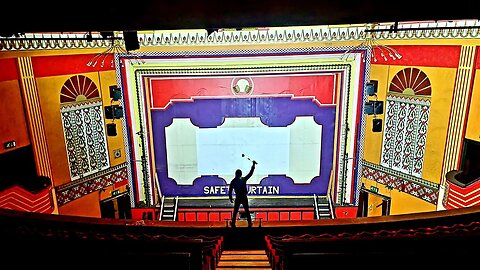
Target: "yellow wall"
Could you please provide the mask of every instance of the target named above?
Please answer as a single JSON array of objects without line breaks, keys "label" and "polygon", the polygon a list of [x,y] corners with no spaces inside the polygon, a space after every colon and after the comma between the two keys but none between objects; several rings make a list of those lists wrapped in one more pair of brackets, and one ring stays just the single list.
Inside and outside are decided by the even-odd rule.
[{"label": "yellow wall", "polygon": [[37,84],[39,100],[42,110],[42,115],[52,170],[52,178],[55,187],[70,182],[70,176],[62,122],[60,112],[60,91],[66,80],[71,76],[66,75],[64,76],[37,78]]},{"label": "yellow wall", "polygon": [[[117,136],[107,136],[107,140],[110,162],[111,166],[115,166],[126,162],[122,126],[122,119],[105,119],[105,124],[111,123],[115,123],[117,128]],[[112,105],[110,97],[110,91],[109,87],[112,85],[117,85],[115,71],[108,71],[104,72],[100,72],[99,75],[100,81],[98,85],[101,91],[101,94],[104,106],[108,106]],[[119,149],[121,152],[120,158],[114,158],[114,150]],[[117,100],[114,104],[121,104]]]},{"label": "yellow wall", "polygon": [[[416,67],[425,73],[428,77],[430,81],[432,90],[431,97],[430,116],[428,124],[427,139],[426,143],[422,178],[433,183],[440,183],[442,179],[441,175],[447,132],[449,124],[450,112],[456,73],[456,69],[452,68],[424,67]],[[391,209],[390,213],[393,215],[414,212],[432,211],[436,209],[436,205],[427,202],[423,200],[399,191],[395,189],[391,190],[386,190],[382,184],[376,184],[380,189],[379,193],[391,198]],[[365,144],[364,145],[364,159],[369,162],[380,164],[381,153],[382,149],[383,132],[372,132],[372,120],[373,116],[366,116]],[[385,101],[390,82],[397,72],[410,67],[408,66],[371,65],[370,79],[378,81],[377,95],[379,100]],[[385,109],[383,114],[376,117],[383,119],[383,126],[385,123]],[[363,179],[366,184],[371,180]]]},{"label": "yellow wall", "polygon": [[[70,176],[66,149],[60,110],[60,91],[64,83],[73,75],[79,74],[70,74],[67,75],[37,78],[37,84],[40,102],[42,109],[42,114],[45,126],[47,141],[52,167],[52,173],[55,185],[58,186],[70,182]],[[107,136],[108,151],[110,156],[111,167],[125,162],[125,155],[124,151],[122,126],[120,118],[115,120],[117,126],[117,136]],[[108,106],[111,102],[109,94],[109,86],[116,84],[115,71],[109,71],[105,72],[101,72],[100,75],[96,72],[80,74],[91,79],[99,88],[104,106]],[[122,156],[116,160],[113,156],[113,149],[122,149]],[[105,119],[106,124],[113,120]]]},{"label": "yellow wall", "polygon": [[[26,122],[25,113],[23,109],[23,102],[20,87],[18,81],[2,81],[0,84],[0,123],[1,121],[0,130],[0,154],[26,146],[30,144],[30,140]],[[16,141],[16,147],[9,149],[4,149],[3,144],[9,141]]]},{"label": "yellow wall", "polygon": [[[470,102],[468,117],[469,121],[468,121],[466,133],[465,137],[469,139],[474,140],[480,142],[480,83],[475,79],[473,86],[473,90]],[[480,78],[480,71],[476,70],[475,74],[475,78]]]},{"label": "yellow wall", "polygon": [[72,201],[60,207],[59,208],[58,213],[62,215],[84,216],[89,217],[101,217],[100,205],[99,201],[100,201],[102,194],[101,190],[90,193],[80,198]]},{"label": "yellow wall", "polygon": [[[380,164],[381,153],[382,149],[383,129],[382,127],[382,132],[372,132],[372,122],[373,116],[371,115],[365,115],[366,119],[365,135],[364,148],[364,159],[369,162]],[[388,87],[388,82],[390,81],[389,74],[389,66],[385,65],[372,65],[370,73],[370,80],[378,80],[377,90],[377,94],[378,100],[383,100],[384,102],[386,98],[386,94]],[[384,118],[385,113],[380,115],[376,115],[377,119],[382,119],[382,122],[385,123]],[[369,97],[370,101],[374,98]]]},{"label": "yellow wall", "polygon": [[[430,112],[430,116],[428,125],[427,138],[422,178],[432,182],[440,183],[444,149],[446,140],[451,105],[456,73],[455,69],[446,68],[424,67],[417,67],[425,72],[430,80],[432,89]],[[364,148],[365,150],[364,159],[375,164],[379,164],[381,155],[382,148],[383,132],[372,132],[372,120],[373,116],[367,116]],[[378,80],[378,91],[377,95],[379,100],[386,101],[386,95],[390,82],[397,72],[408,67],[402,66],[371,65],[371,80]],[[385,113],[376,117],[384,120]]]},{"label": "yellow wall", "polygon": [[[432,86],[431,104],[423,171],[423,178],[438,184],[441,180],[441,171],[452,97],[456,72],[454,68],[417,67],[427,74]],[[397,190],[387,190],[380,184],[376,185],[381,187],[380,193],[392,198],[391,214],[400,214],[412,212],[436,210],[435,205]],[[372,132],[372,116],[366,116],[365,146],[364,159],[379,165],[381,156],[383,132]],[[371,65],[370,78],[378,81],[378,99],[385,101],[388,87],[391,80],[397,72],[409,66]],[[110,159],[112,166],[125,162],[125,157],[123,137],[121,130],[121,120],[114,120],[117,125],[118,136],[113,137],[107,136]],[[100,86],[105,107],[110,105],[109,86],[116,83],[115,71],[84,74]],[[50,150],[53,156],[64,157],[55,165],[59,167],[55,171],[60,172],[61,183],[69,182],[68,166],[63,142],[62,145]],[[67,76],[58,76],[62,78],[40,78],[39,83],[39,88],[46,92],[49,87],[59,91]],[[46,113],[50,111],[51,117],[55,117],[59,104],[58,98],[54,100],[50,97],[44,97],[46,104],[42,105],[50,108]],[[54,133],[62,130],[60,118],[49,124],[48,130]],[[248,46],[237,46],[222,48],[215,46],[204,48],[204,50],[241,49]],[[116,149],[121,149],[121,158],[115,159],[112,152]],[[64,139],[61,132],[55,136],[49,134],[52,140]],[[98,199],[90,196],[86,196],[77,200],[97,200],[98,205]],[[197,49],[199,48],[168,48],[168,50],[176,50]],[[63,206],[60,212],[65,213],[71,207]],[[384,120],[385,113],[376,117]],[[105,119],[107,123],[113,121]],[[281,47],[287,47],[284,43]]]},{"label": "yellow wall", "polygon": [[[97,84],[100,90],[104,106],[110,105],[109,86],[117,84],[115,70],[108,71],[73,74],[36,78],[40,103],[45,129],[54,186],[71,183],[60,115],[60,89],[69,77],[76,75],[83,75],[88,77]],[[456,72],[456,68],[444,68],[419,66],[418,68],[427,74],[432,86],[431,104],[423,170],[423,178],[434,183],[440,183],[444,152]],[[262,44],[195,46],[170,46],[141,48],[142,51],[150,51],[161,50],[165,52],[184,51],[188,50],[201,51],[239,50],[254,49],[328,47],[342,46],[351,44],[330,42],[326,43],[305,42],[303,43]],[[384,186],[367,179],[362,179],[368,189],[373,184],[379,187],[379,193],[386,196],[391,197],[391,214],[400,214],[412,212],[434,211],[437,206],[397,190],[387,190]],[[60,207],[59,213],[70,215],[100,216],[99,201],[108,191],[99,195],[98,191],[82,197]],[[366,122],[364,152],[364,159],[369,162],[380,164],[382,146],[383,132],[372,132],[372,116],[366,116]],[[397,72],[410,66],[381,65],[373,64],[370,68],[370,78],[378,81],[378,100],[385,100],[390,81]],[[474,89],[469,110],[469,122],[467,126],[466,137],[480,142],[480,83],[474,82]],[[122,127],[122,120],[116,119],[117,129],[117,136],[107,136],[108,150],[112,167],[126,162]],[[10,55],[14,56],[39,55],[63,55],[87,53],[92,53],[92,50],[56,50],[24,52],[1,53],[0,58],[6,58]],[[415,40],[415,41],[403,41],[403,44],[428,45],[436,44],[440,41]],[[18,82],[0,82],[0,91],[7,89],[19,88]],[[441,42],[455,45],[470,44],[475,41],[446,40]],[[121,152],[121,158],[114,158],[114,152],[118,148]],[[385,113],[376,117],[384,120]],[[475,78],[479,78],[480,74],[476,74]],[[106,119],[106,123],[113,121]]]},{"label": "yellow wall", "polygon": [[89,217],[101,217],[100,205],[100,201],[110,198],[112,196],[112,192],[116,190],[120,193],[126,192],[126,185],[115,189],[115,184],[110,186],[106,187],[102,190],[98,190],[64,205],[59,208],[58,213],[64,215],[84,216]]},{"label": "yellow wall", "polygon": [[378,194],[391,198],[390,215],[395,215],[413,213],[433,211],[437,210],[436,209],[436,205],[430,203],[412,196],[404,192],[401,192],[395,189],[390,190],[385,187],[385,185],[380,184],[372,180],[362,178],[362,182],[365,183],[365,188],[369,190],[372,185],[378,188]]},{"label": "yellow wall", "polygon": [[[104,106],[109,106],[111,103],[109,85],[116,85],[115,71],[113,71],[96,72],[77,74],[72,74],[37,78],[37,85],[40,103],[42,110],[42,115],[45,127],[47,144],[52,168],[52,179],[56,187],[71,182],[67,155],[60,111],[60,91],[63,85],[71,76],[78,75],[83,75],[91,79],[98,86]],[[59,207],[59,214],[71,215],[100,216],[100,210],[99,197],[89,194]],[[107,143],[110,160],[110,165],[113,166],[125,163],[125,150],[123,137],[122,124],[120,119],[114,120],[117,125],[117,136],[107,136]],[[121,149],[121,158],[114,158],[114,149]],[[105,119],[105,125],[113,120]],[[92,193],[98,195],[98,191]]]},{"label": "yellow wall", "polygon": [[440,183],[442,179],[442,169],[447,132],[449,124],[450,115],[450,111],[456,74],[456,70],[451,68],[420,67],[422,71],[424,71],[430,80],[432,90],[430,112],[430,116],[428,124],[427,138],[425,150],[425,154],[423,167],[422,178],[435,183]]}]

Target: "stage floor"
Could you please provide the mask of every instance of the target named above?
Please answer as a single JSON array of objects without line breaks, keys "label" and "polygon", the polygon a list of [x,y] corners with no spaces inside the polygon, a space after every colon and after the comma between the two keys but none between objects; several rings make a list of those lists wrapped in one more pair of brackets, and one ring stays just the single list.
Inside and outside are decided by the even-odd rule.
[{"label": "stage floor", "polygon": [[[313,196],[293,196],[271,197],[267,197],[249,196],[249,204],[250,208],[287,208],[292,207],[296,208],[301,207],[315,207],[315,201]],[[178,208],[230,208],[234,205],[229,201],[228,196],[223,197],[179,197],[178,204]],[[319,198],[325,198],[324,196]]]}]

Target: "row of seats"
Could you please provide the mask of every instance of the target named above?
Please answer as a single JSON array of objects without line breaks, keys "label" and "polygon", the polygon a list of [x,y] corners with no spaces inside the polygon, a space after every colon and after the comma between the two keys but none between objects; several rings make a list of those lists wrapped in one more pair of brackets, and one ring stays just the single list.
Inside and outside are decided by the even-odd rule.
[{"label": "row of seats", "polygon": [[[47,257],[55,258],[56,261],[68,262],[77,260],[80,256],[86,258],[96,258],[95,261],[113,261],[111,265],[116,265],[115,260],[126,262],[151,262],[161,267],[173,267],[177,270],[215,270],[223,250],[224,236],[184,235],[167,235],[161,234],[157,235],[143,234],[136,235],[129,233],[124,235],[116,233],[108,234],[96,232],[88,232],[78,233],[74,238],[68,231],[63,238],[59,233],[50,233],[35,236],[27,234],[23,236],[30,238],[10,238],[7,243],[21,244],[34,252],[34,256],[24,256],[41,260]],[[11,255],[19,255],[17,251]]]},{"label": "row of seats", "polygon": [[[274,270],[309,269],[312,265],[325,264],[336,265],[340,267],[358,267],[360,262],[364,260],[370,260],[376,263],[393,263],[397,265],[411,266],[413,257],[418,263],[418,256],[424,259],[419,263],[429,267],[435,264],[442,265],[434,258],[443,257],[455,260],[460,264],[480,250],[474,243],[480,239],[480,222],[475,221],[465,224],[461,223],[431,227],[369,231],[318,234],[280,235],[267,234],[264,238],[266,244],[265,249],[271,265]],[[466,248],[467,246],[476,248]]]},{"label": "row of seats", "polygon": [[200,235],[192,237],[192,236],[181,235],[175,238],[181,241],[183,240],[200,239],[202,246],[201,250],[202,252],[202,270],[212,270],[216,269],[222,253],[224,249],[224,236],[221,235],[215,236]]},{"label": "row of seats", "polygon": [[157,265],[158,267],[179,270],[215,270],[224,247],[224,236],[215,231],[208,235],[183,228],[146,226],[142,225],[134,226],[127,226],[119,224],[112,224],[105,220],[99,220],[94,223],[70,221],[57,216],[47,216],[47,218],[26,218],[21,215],[2,216],[0,218],[0,235],[3,246],[8,247],[2,254],[4,264],[29,263],[36,267],[52,267],[52,261],[57,265],[71,264],[87,267],[91,264],[114,267],[118,266],[137,265],[144,263]]}]

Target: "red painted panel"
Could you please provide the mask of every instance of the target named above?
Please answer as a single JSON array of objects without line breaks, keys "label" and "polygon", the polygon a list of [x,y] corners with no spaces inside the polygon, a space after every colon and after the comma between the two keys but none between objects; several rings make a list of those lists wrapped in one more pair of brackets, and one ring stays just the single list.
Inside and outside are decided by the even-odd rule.
[{"label": "red painted panel", "polygon": [[314,218],[314,214],[312,210],[312,212],[310,211],[308,212],[303,212],[302,215],[302,220],[313,220]]},{"label": "red painted panel", "polygon": [[208,221],[208,212],[197,212],[197,221]]},{"label": "red painted panel", "polygon": [[454,190],[462,194],[466,195],[479,189],[480,187],[480,181],[477,181],[472,184],[468,185],[465,187],[461,187],[454,184],[450,184],[449,186],[451,190]]},{"label": "red painted panel", "polygon": [[185,221],[197,221],[196,217],[196,213],[194,212],[187,212],[189,213],[185,213]]},{"label": "red painted panel", "polygon": [[138,219],[138,220],[142,219],[142,216],[144,209],[138,208],[132,208],[131,211],[132,219]]},{"label": "red painted panel", "polygon": [[335,214],[336,218],[355,218],[357,215],[358,207],[353,206],[349,207],[348,206],[346,207],[336,207],[335,210]]},{"label": "red painted panel", "polygon": [[268,212],[268,216],[267,220],[271,221],[276,220],[278,221],[279,219],[279,212]]},{"label": "red painted panel", "polygon": [[125,186],[128,184],[128,179],[125,179],[119,182],[114,183],[114,187],[115,189],[118,188]]},{"label": "red painted panel", "polygon": [[475,69],[480,69],[480,58],[478,56],[480,53],[480,47],[478,46],[477,45],[476,54],[477,57],[475,57]]},{"label": "red painted panel", "polygon": [[32,193],[26,190],[19,186],[15,185],[0,192],[0,208],[5,208],[20,211],[30,212],[47,213],[52,213],[53,209],[54,209],[51,198],[51,189],[47,188],[37,193]]},{"label": "red painted panel", "polygon": [[[217,97],[234,96],[232,90],[232,82],[236,77],[230,77],[201,78],[161,79],[151,78],[152,100],[152,108],[165,108],[171,100],[190,100],[191,97]],[[335,82],[333,74],[320,74],[308,76],[280,76],[276,77],[272,76],[252,77],[254,87],[251,95],[265,95],[269,96],[288,95],[293,95],[298,97],[313,96],[323,104],[334,104],[334,92]]]},{"label": "red painted panel", "polygon": [[457,208],[468,207],[480,204],[480,182],[476,182],[465,187],[461,187],[456,185],[452,183],[449,184],[449,190],[447,200],[447,205],[451,207],[449,209],[453,208]]},{"label": "red painted panel", "polygon": [[[298,208],[266,209],[262,210],[252,209],[251,211],[255,213],[255,218],[258,219],[274,221],[303,220],[314,220],[314,215],[313,211],[309,208],[302,207]],[[179,210],[178,215],[178,221],[223,221],[231,219],[231,210],[224,208],[203,208],[201,209],[185,209]]]},{"label": "red painted panel", "polygon": [[302,217],[301,212],[291,212],[290,215],[290,220],[302,220]]},{"label": "red painted panel", "polygon": [[288,212],[280,212],[280,220],[282,221],[286,221],[290,220],[290,213]]},{"label": "red painted panel", "polygon": [[231,214],[231,212],[222,212],[221,211],[220,216],[221,221],[223,221],[227,219],[231,219],[232,212]]},{"label": "red painted panel", "polygon": [[[87,63],[97,54],[85,54],[81,55],[68,55],[50,56],[46,56],[32,57],[32,62],[34,73],[36,77],[46,77],[51,76],[84,73],[102,71],[114,70],[116,67],[111,67],[110,63],[113,55],[109,55],[105,60],[105,64],[102,68],[99,63],[95,67],[87,66]],[[104,59],[99,59],[100,62]]]},{"label": "red painted panel", "polygon": [[265,212],[255,212],[255,217],[258,219],[267,220],[267,213]]},{"label": "red painted panel", "polygon": [[1,69],[0,76],[0,81],[18,80],[18,76],[16,60],[15,58],[8,58],[4,59],[0,59],[0,71]]},{"label": "red painted panel", "polygon": [[220,213],[218,212],[210,212],[208,218],[209,221],[221,221],[220,218]]},{"label": "red painted panel", "polygon": [[[412,66],[439,67],[454,68],[458,67],[460,56],[461,46],[457,45],[443,45],[439,46],[433,45],[401,45],[397,46],[389,46],[395,49],[403,56],[399,59],[393,61],[389,56],[385,62],[382,57],[377,57],[377,63],[372,60],[372,64],[389,65]],[[380,52],[378,48],[375,51],[376,55],[379,56]]]}]

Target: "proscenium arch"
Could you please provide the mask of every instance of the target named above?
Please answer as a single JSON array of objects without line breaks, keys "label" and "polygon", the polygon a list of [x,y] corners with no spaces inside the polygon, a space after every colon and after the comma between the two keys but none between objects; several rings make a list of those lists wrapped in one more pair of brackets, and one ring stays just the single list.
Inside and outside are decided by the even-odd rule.
[{"label": "proscenium arch", "polygon": [[[127,113],[130,114],[129,135],[134,147],[131,151],[131,164],[144,153],[154,154],[152,150],[151,139],[132,134],[151,134],[151,129],[146,119],[150,119],[149,110],[152,101],[148,99],[150,85],[148,83],[150,77],[155,76],[177,77],[197,75],[220,76],[240,74],[257,74],[266,70],[280,75],[287,71],[304,72],[312,71],[319,72],[331,72],[336,74],[338,91],[335,97],[342,101],[338,106],[336,115],[337,121],[335,141],[335,156],[332,171],[336,180],[332,185],[334,201],[339,204],[357,204],[359,177],[356,166],[362,166],[358,163],[353,161],[352,157],[360,160],[363,156],[363,143],[355,144],[356,140],[364,138],[363,133],[364,120],[358,109],[363,100],[363,89],[364,75],[368,65],[361,57],[345,59],[341,59],[341,53],[333,54],[331,50],[321,48],[309,50],[307,58],[305,51],[287,50],[281,52],[265,50],[251,51],[247,53],[240,51],[221,52],[221,55],[200,53],[196,54],[188,53],[193,59],[186,59],[182,53],[163,53],[157,52],[150,54],[143,65],[123,65],[120,78],[124,85],[123,89],[128,95]],[[155,185],[154,166],[153,156],[151,154],[146,162],[140,168],[138,162],[131,166],[132,170],[131,185],[135,187],[137,200],[143,200],[146,193],[141,191],[147,185],[151,187]],[[248,59],[250,65],[241,69],[231,63],[240,59]],[[213,69],[210,65],[219,63],[216,61],[225,61],[221,69]],[[150,178],[143,178],[145,170],[149,172]],[[298,54],[298,59],[292,60],[294,54]],[[211,62],[205,61],[205,57],[213,60]],[[255,62],[260,58],[265,62]],[[230,61],[231,66],[224,66]],[[123,61],[129,61],[126,57]],[[363,123],[359,126],[355,123]],[[218,56],[219,60],[213,56]]]}]

